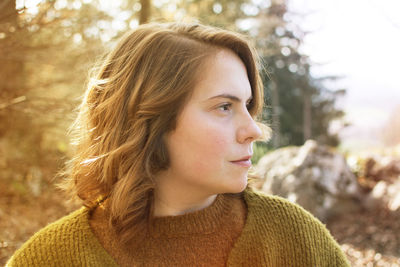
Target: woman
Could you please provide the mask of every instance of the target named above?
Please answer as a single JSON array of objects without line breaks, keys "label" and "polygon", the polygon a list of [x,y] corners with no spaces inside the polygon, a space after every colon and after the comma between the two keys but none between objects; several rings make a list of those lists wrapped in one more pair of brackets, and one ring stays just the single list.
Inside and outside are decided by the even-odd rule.
[{"label": "woman", "polygon": [[76,157],[70,162],[67,186],[72,195],[78,196],[84,203],[84,207],[48,226],[33,236],[9,261],[8,266],[257,266],[349,266],[339,246],[321,223],[302,208],[281,198],[257,193],[247,187],[247,172],[251,165],[252,143],[264,135],[254,119],[261,110],[263,103],[263,88],[257,69],[255,53],[244,38],[234,33],[206,26],[173,23],[143,25],[125,36],[105,60],[97,75],[95,82],[88,87],[77,121],[78,136]]}]

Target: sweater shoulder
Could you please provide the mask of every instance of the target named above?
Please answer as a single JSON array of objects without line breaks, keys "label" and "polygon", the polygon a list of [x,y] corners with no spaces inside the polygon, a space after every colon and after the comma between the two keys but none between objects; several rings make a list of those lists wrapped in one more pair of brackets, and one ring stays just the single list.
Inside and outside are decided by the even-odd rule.
[{"label": "sweater shoulder", "polygon": [[91,266],[91,263],[96,261],[96,258],[107,256],[92,232],[88,220],[88,214],[89,210],[83,207],[75,211],[48,225],[36,233],[25,243],[18,249],[10,259],[6,266]]},{"label": "sweater shoulder", "polygon": [[309,212],[299,205],[279,196],[271,195],[251,189],[245,191],[245,198],[248,209],[248,218],[256,231],[261,236],[268,236],[272,242],[275,242],[277,247],[286,247],[297,257],[303,257],[308,254],[313,263],[322,262],[328,262],[334,265],[319,265],[322,266],[349,266],[346,258],[339,245],[324,224]]},{"label": "sweater shoulder", "polygon": [[245,199],[249,210],[254,211],[255,215],[261,219],[266,218],[273,218],[282,220],[282,222],[287,223],[299,223],[303,224],[308,222],[314,224],[319,227],[325,227],[316,217],[299,205],[288,200],[280,196],[267,194],[263,192],[252,189],[245,190]]}]

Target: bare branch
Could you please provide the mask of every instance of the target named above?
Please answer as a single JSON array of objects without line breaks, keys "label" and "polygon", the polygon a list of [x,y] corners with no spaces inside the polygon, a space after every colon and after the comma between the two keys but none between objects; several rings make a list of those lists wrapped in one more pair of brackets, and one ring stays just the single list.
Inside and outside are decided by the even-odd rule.
[{"label": "bare branch", "polygon": [[20,97],[15,98],[10,101],[6,103],[0,103],[0,109],[4,109],[12,105],[20,103],[26,101],[26,96],[18,96]]}]

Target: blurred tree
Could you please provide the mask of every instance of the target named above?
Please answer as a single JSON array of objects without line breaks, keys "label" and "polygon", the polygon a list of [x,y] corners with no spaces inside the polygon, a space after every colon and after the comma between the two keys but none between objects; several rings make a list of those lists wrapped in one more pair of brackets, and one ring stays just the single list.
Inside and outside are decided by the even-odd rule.
[{"label": "blurred tree", "polygon": [[23,50],[24,44],[18,41],[24,38],[25,32],[19,30],[18,23],[18,16],[15,1],[10,0],[6,0],[1,3],[0,14],[0,59],[2,63],[0,66],[0,78],[2,82],[0,84],[0,127],[0,160],[2,169],[9,167],[9,163],[8,159],[10,154],[16,154],[16,150],[7,149],[18,144],[18,138],[23,134],[24,130],[31,128],[31,122],[24,112],[20,109],[21,103],[26,102],[26,88],[24,88],[25,81],[24,70],[25,66],[24,61],[26,54],[22,53],[15,53],[14,50]]},{"label": "blurred tree", "polygon": [[143,24],[149,21],[150,16],[151,2],[150,0],[140,0],[141,7],[139,19],[139,24]]},{"label": "blurred tree", "polygon": [[[0,77],[2,82],[0,84],[0,94],[2,103],[0,107],[0,116],[1,120],[5,119],[4,109],[23,100],[23,98],[18,98],[22,93],[21,86],[23,78],[22,74],[23,64],[23,60],[10,54],[11,47],[15,44],[15,32],[17,29],[17,21],[18,15],[15,6],[15,1],[10,0],[6,0],[1,4],[0,13],[0,56],[3,64],[0,65]],[[0,136],[5,132],[4,125],[1,126],[0,132]]]},{"label": "blurred tree", "polygon": [[[60,158],[61,153],[65,152],[66,143],[65,132],[71,121],[70,115],[73,106],[77,105],[77,96],[81,94],[88,67],[88,60],[92,61],[103,47],[98,36],[94,37],[91,32],[98,21],[107,16],[90,6],[81,4],[75,1],[42,1],[39,6],[27,7],[23,6],[17,7],[15,1],[7,0],[1,3],[0,16],[0,58],[3,63],[0,67],[0,76],[3,81],[0,85],[0,162],[1,178],[25,180],[32,176],[32,170],[44,177],[44,173],[51,173],[58,169],[57,162]],[[53,178],[51,174],[46,177]]]},{"label": "blurred tree", "polygon": [[270,123],[274,131],[274,135],[270,147],[277,147],[291,145],[301,145],[308,139],[314,139],[324,144],[337,146],[339,141],[337,136],[328,132],[329,125],[332,120],[342,117],[344,113],[335,107],[335,102],[338,97],[344,94],[344,90],[331,91],[324,87],[324,81],[338,78],[336,77],[325,77],[318,79],[314,78],[310,72],[311,64],[307,56],[300,53],[299,48],[306,33],[305,33],[289,20],[286,1],[282,0],[274,0],[268,8],[262,11],[257,19],[257,26],[249,29],[248,32],[253,34],[257,41],[256,45],[265,65],[267,72],[262,73],[265,86],[265,101],[273,106],[266,106],[263,118]]}]

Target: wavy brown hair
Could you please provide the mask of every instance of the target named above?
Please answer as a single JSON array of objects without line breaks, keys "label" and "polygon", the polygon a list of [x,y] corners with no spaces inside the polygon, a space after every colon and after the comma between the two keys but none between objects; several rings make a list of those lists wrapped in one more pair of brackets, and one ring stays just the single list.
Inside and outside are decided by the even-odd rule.
[{"label": "wavy brown hair", "polygon": [[123,244],[132,243],[136,238],[144,235],[152,215],[154,180],[155,174],[169,166],[169,158],[163,138],[166,133],[174,130],[179,113],[190,96],[203,65],[208,57],[212,56],[222,49],[229,49],[238,55],[245,65],[253,96],[249,111],[254,118],[263,108],[263,87],[257,68],[257,58],[255,52],[243,36],[222,29],[196,24],[169,23],[165,24],[154,23],[141,26],[125,35],[108,55],[87,88],[75,125],[76,141],[76,155],[67,165],[68,178],[63,186],[73,195],[82,200],[85,206],[94,207],[100,199],[107,198],[107,210],[110,215],[110,222]]}]

